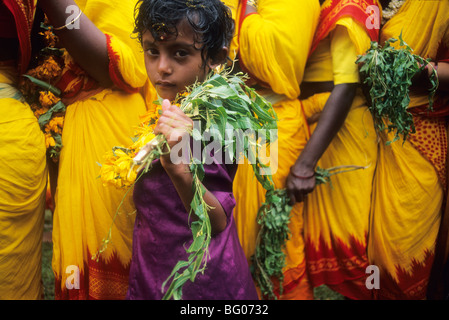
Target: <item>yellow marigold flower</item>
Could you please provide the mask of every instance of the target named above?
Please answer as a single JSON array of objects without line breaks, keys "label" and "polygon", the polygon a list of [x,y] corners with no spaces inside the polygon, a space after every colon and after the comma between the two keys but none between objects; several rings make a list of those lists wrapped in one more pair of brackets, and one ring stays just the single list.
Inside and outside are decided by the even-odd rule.
[{"label": "yellow marigold flower", "polygon": [[114,150],[115,156],[118,158],[116,159],[123,158],[129,157],[127,153],[122,149],[120,148],[118,148]]},{"label": "yellow marigold flower", "polygon": [[133,149],[137,152],[144,147],[144,146],[155,138],[155,135],[152,133],[148,133],[148,134],[141,136],[132,146]]},{"label": "yellow marigold flower", "polygon": [[113,164],[103,164],[100,170],[100,176],[104,186],[109,185],[107,184],[115,186],[116,185],[116,181],[115,180],[117,175]]},{"label": "yellow marigold flower", "polygon": [[133,162],[132,158],[131,158],[128,156],[124,157],[120,157],[116,160],[115,164],[119,171],[121,177],[122,176],[127,176],[129,169],[130,169]]},{"label": "yellow marigold flower", "polygon": [[129,170],[128,174],[126,178],[126,179],[130,185],[131,184],[134,183],[137,178],[137,172],[135,168],[131,168],[133,169]]},{"label": "yellow marigold flower", "polygon": [[48,133],[46,133],[45,136],[46,148],[48,149],[49,147],[53,147],[57,144],[56,143],[52,135]]},{"label": "yellow marigold flower", "polygon": [[47,108],[49,108],[61,100],[60,98],[55,96],[52,92],[48,91],[42,91],[40,92],[39,101],[42,107]]}]

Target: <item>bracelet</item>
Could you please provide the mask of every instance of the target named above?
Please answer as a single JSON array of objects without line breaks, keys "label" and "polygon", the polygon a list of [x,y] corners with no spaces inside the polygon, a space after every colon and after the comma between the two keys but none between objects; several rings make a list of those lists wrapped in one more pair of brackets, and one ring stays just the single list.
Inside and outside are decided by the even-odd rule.
[{"label": "bracelet", "polygon": [[290,174],[296,178],[301,179],[309,179],[314,177],[315,176],[315,172],[310,176],[301,176],[294,173],[293,172],[290,168]]},{"label": "bracelet", "polygon": [[58,31],[68,27],[69,25],[73,24],[81,17],[82,11],[80,10],[79,14],[68,23],[60,27],[54,28],[53,29],[53,30]]},{"label": "bracelet", "polygon": [[257,9],[257,0],[247,0],[247,5],[249,5]]}]

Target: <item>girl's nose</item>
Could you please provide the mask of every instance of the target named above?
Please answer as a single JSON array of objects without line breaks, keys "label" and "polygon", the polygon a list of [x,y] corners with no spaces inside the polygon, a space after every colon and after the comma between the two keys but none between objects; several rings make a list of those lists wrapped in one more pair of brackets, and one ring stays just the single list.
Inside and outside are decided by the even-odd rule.
[{"label": "girl's nose", "polygon": [[161,54],[160,57],[158,66],[158,70],[159,74],[171,74],[173,70],[170,58],[168,56],[164,55]]}]

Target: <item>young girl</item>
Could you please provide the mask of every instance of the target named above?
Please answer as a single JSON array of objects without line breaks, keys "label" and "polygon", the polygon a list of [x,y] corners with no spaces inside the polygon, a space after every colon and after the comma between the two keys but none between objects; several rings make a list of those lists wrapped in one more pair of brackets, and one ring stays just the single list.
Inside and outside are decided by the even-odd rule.
[{"label": "young girl", "polygon": [[[144,49],[145,61],[148,77],[163,100],[162,113],[154,131],[165,135],[171,149],[186,135],[193,122],[177,107],[170,103],[177,94],[196,81],[203,81],[210,70],[225,61],[234,26],[227,7],[218,0],[140,0],[136,18],[136,31]],[[193,241],[189,224],[190,203],[193,197],[192,188],[193,179],[187,164],[173,164],[169,155],[165,155],[153,163],[152,169],[137,181],[134,191],[134,200],[137,211],[133,241],[133,253],[127,299],[159,299],[163,297],[162,285],[178,261],[187,259],[186,247]],[[206,190],[204,200],[213,208],[209,212],[213,236],[209,247],[210,255],[205,272],[197,276],[194,282],[185,282],[182,299],[257,299],[257,293],[250,274],[248,264],[238,239],[232,213],[235,205],[232,189],[236,166],[220,164],[215,161],[210,165],[205,165],[205,176],[203,183]]]}]

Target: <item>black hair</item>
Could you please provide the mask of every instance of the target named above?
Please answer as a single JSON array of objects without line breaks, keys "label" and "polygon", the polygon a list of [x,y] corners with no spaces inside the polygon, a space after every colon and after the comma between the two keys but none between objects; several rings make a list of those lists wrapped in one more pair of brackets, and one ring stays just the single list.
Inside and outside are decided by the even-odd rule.
[{"label": "black hair", "polygon": [[139,41],[142,43],[142,35],[147,29],[158,42],[162,35],[178,35],[177,25],[184,19],[188,22],[197,36],[194,43],[200,43],[202,58],[205,66],[206,62],[210,59],[215,62],[223,47],[229,47],[234,31],[234,23],[230,9],[219,0],[139,0],[136,5],[135,10],[135,22],[134,33],[136,33]]}]

